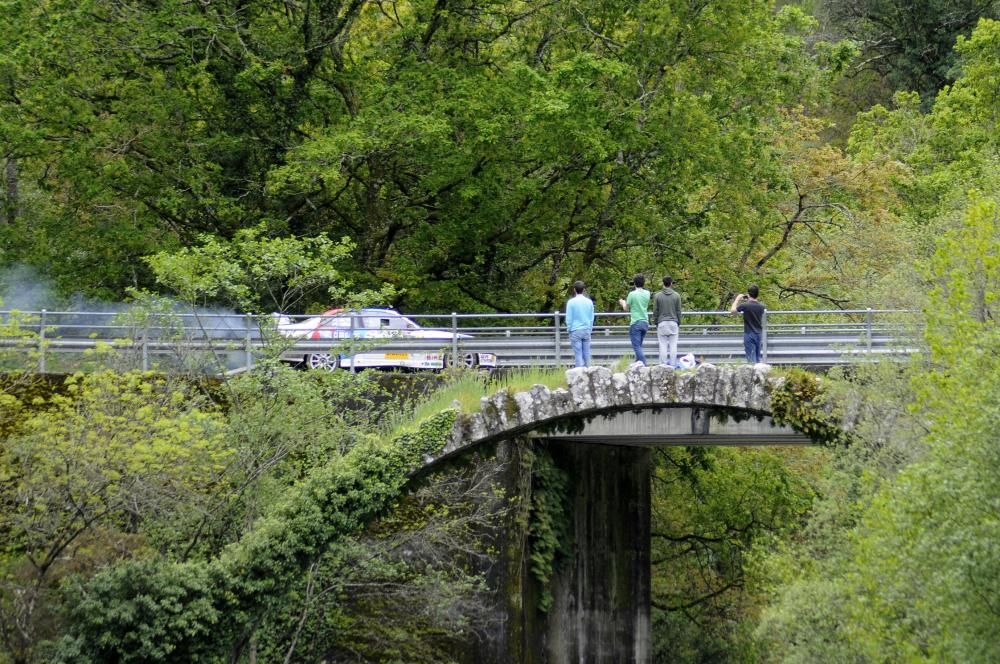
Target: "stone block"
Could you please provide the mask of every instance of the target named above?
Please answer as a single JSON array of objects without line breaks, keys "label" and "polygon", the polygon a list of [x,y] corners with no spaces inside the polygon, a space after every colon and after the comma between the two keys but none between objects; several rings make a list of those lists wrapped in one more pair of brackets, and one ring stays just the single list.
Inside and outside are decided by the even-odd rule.
[{"label": "stone block", "polygon": [[729,402],[730,406],[738,408],[747,408],[751,398],[754,373],[753,365],[747,364],[740,364],[734,371],[734,375],[732,381],[732,393]]},{"label": "stone block", "polygon": [[628,378],[625,373],[614,373],[611,378],[612,386],[612,400],[614,405],[619,406],[628,406],[632,404],[632,397]]},{"label": "stone block", "polygon": [[552,391],[545,385],[536,384],[530,389],[530,393],[533,404],[533,418],[535,422],[545,421],[553,418],[556,414],[553,412],[552,395]]},{"label": "stone block", "polygon": [[650,369],[638,362],[631,365],[627,370],[625,374],[628,384],[632,404],[637,405],[645,405],[652,402],[652,390]]},{"label": "stone block", "polygon": [[478,441],[487,437],[488,430],[485,424],[483,416],[480,412],[468,414],[464,419],[463,434],[466,442]]},{"label": "stone block", "polygon": [[573,368],[566,372],[567,383],[569,392],[575,405],[575,411],[589,410],[594,408],[594,399],[589,371],[587,368]]},{"label": "stone block", "polygon": [[489,398],[490,403],[492,410],[496,417],[497,430],[505,430],[511,428],[516,425],[519,420],[516,413],[511,412],[509,393],[507,389],[501,389]]},{"label": "stone block", "polygon": [[770,365],[759,363],[752,366],[753,373],[752,375],[751,388],[747,407],[753,410],[762,411],[770,411],[770,396],[771,384],[769,378],[771,368]]},{"label": "stone block", "polygon": [[499,413],[493,402],[491,397],[483,396],[480,400],[480,413],[483,425],[487,432],[491,432],[500,428],[501,425]]},{"label": "stone block", "polygon": [[676,390],[676,372],[673,368],[662,365],[655,365],[649,369],[651,393],[651,399],[653,403],[663,404],[667,404],[676,402],[677,393]]},{"label": "stone block", "polygon": [[518,421],[515,425],[527,425],[533,423],[536,419],[535,413],[536,403],[530,391],[528,392],[518,392],[513,395],[513,400],[517,407],[517,413]]},{"label": "stone block", "polygon": [[564,388],[558,388],[551,393],[550,402],[552,411],[554,417],[560,417],[574,412],[575,408],[575,403],[569,390]]},{"label": "stone block", "polygon": [[692,371],[678,371],[676,374],[676,403],[693,403],[695,396],[695,387],[697,379],[697,374]]},{"label": "stone block", "polygon": [[716,383],[719,371],[713,364],[700,364],[694,373],[693,402],[704,404],[711,404],[715,403],[715,399]]},{"label": "stone block", "polygon": [[613,405],[612,394],[612,375],[610,370],[606,367],[592,367],[588,369],[591,381],[591,391],[595,408],[605,408]]}]

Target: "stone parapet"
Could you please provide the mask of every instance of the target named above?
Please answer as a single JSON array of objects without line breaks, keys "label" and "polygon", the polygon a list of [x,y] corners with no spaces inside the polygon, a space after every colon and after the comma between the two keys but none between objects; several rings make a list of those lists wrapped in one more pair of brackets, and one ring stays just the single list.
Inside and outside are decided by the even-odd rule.
[{"label": "stone parapet", "polygon": [[586,416],[605,411],[678,406],[692,406],[740,409],[764,415],[770,415],[771,395],[783,383],[783,378],[773,373],[766,364],[727,366],[703,364],[692,370],[678,370],[663,366],[647,367],[635,362],[623,372],[613,373],[606,367],[573,368],[566,372],[567,387],[553,390],[543,385],[534,385],[529,390],[515,393],[504,389],[489,397],[482,397],[479,411],[458,417],[442,455],[450,455],[472,445],[508,437],[574,416]]}]

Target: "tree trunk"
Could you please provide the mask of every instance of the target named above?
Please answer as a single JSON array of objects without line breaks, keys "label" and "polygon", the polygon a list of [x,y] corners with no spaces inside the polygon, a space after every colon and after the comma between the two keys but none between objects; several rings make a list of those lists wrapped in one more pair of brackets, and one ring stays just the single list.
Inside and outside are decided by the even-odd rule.
[{"label": "tree trunk", "polygon": [[15,158],[8,156],[5,166],[5,182],[3,203],[0,207],[0,223],[10,223],[14,221],[19,212],[18,185],[18,175],[17,162]]}]

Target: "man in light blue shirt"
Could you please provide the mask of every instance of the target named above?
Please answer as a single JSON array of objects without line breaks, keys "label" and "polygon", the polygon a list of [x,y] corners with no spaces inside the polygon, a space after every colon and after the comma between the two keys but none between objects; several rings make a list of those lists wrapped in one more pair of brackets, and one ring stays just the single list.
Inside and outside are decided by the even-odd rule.
[{"label": "man in light blue shirt", "polygon": [[581,281],[576,281],[574,285],[575,296],[568,301],[566,307],[566,324],[570,339],[570,343],[574,353],[575,367],[587,367],[590,361],[591,335],[595,314],[593,302],[583,294],[586,285]]}]

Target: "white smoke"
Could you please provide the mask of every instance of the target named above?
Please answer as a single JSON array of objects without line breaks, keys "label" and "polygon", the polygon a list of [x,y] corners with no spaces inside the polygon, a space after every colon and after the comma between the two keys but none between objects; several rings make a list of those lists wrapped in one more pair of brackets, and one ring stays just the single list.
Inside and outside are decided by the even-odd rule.
[{"label": "white smoke", "polygon": [[[192,307],[168,298],[159,298],[155,304],[155,313],[151,313],[149,303],[129,302],[111,302],[77,293],[67,296],[61,296],[51,281],[30,266],[16,265],[0,270],[0,323],[10,319],[11,311],[21,312],[21,320],[31,321],[30,326],[44,327],[48,339],[84,339],[107,340],[146,338],[151,340],[180,339],[225,339],[242,348],[248,336],[259,341],[261,333],[254,320],[227,308]],[[243,361],[239,353],[234,353],[235,362]]]}]

